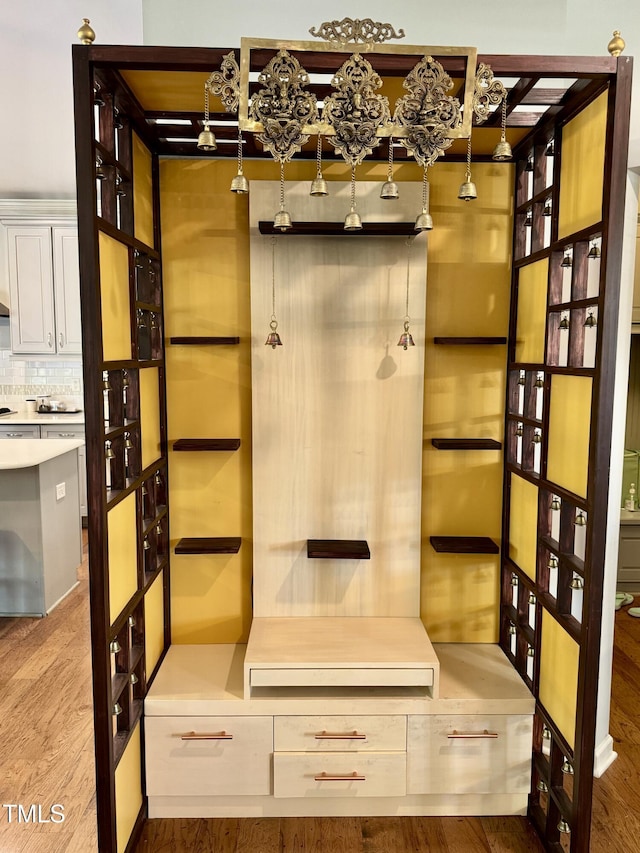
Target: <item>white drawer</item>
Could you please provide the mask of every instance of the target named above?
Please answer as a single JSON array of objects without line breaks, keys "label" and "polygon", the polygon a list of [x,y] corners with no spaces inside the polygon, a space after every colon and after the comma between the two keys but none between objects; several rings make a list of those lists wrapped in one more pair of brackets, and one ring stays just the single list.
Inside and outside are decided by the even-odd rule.
[{"label": "white drawer", "polygon": [[271,793],[270,766],[273,738],[273,717],[145,717],[145,724],[147,793],[151,796],[198,796],[234,794],[247,795],[267,795]]},{"label": "white drawer", "polygon": [[22,425],[20,424],[8,425],[9,424],[0,426],[0,439],[34,438],[39,439],[40,437],[40,427],[36,425]]},{"label": "white drawer", "polygon": [[84,439],[85,429],[83,424],[62,424],[58,425],[44,424],[40,428],[42,438],[77,438]]},{"label": "white drawer", "polygon": [[404,796],[406,792],[406,752],[322,753],[290,753],[274,753],[274,797],[279,798],[320,798],[324,797],[343,798],[387,796]]},{"label": "white drawer", "polygon": [[275,751],[346,752],[369,750],[380,751],[393,750],[406,751],[406,716],[277,716],[274,720],[274,747]]},{"label": "white drawer", "polygon": [[525,793],[529,791],[532,753],[532,715],[502,716],[412,716],[408,717],[408,794],[438,794]]}]

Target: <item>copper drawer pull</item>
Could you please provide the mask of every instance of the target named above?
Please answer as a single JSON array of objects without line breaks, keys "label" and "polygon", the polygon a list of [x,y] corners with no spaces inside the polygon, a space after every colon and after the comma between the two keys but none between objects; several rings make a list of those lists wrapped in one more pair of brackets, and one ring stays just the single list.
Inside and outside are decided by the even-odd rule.
[{"label": "copper drawer pull", "polygon": [[353,774],[339,775],[330,775],[325,772],[322,772],[314,777],[314,781],[366,781],[366,777],[355,772]]},{"label": "copper drawer pull", "polygon": [[367,738],[366,734],[359,733],[355,730],[350,733],[332,733],[323,730],[322,732],[315,734],[315,739],[342,740],[366,740]]},{"label": "copper drawer pull", "polygon": [[181,736],[181,740],[186,741],[216,740],[232,740],[234,735],[226,733],[224,730],[217,733],[201,733],[191,732]]},{"label": "copper drawer pull", "polygon": [[481,732],[459,732],[455,730],[446,736],[450,739],[471,739],[475,738],[486,739],[498,739],[498,732],[491,732],[485,729]]}]

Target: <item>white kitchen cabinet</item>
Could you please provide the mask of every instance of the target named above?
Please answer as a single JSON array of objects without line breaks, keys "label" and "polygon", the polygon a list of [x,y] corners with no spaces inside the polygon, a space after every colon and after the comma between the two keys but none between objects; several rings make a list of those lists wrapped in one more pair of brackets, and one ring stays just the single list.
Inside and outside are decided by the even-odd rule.
[{"label": "white kitchen cabinet", "polygon": [[77,249],[77,228],[71,225],[42,225],[20,224],[7,227],[7,247],[11,304],[10,323],[12,352],[16,353],[81,354],[81,334],[79,280]]}]

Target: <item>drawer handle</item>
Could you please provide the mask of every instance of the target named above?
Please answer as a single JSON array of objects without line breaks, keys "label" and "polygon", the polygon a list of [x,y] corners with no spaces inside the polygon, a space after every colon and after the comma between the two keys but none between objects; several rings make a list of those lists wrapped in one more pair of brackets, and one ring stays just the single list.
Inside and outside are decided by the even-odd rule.
[{"label": "drawer handle", "polygon": [[233,735],[223,731],[216,733],[197,733],[193,731],[183,735],[181,735],[181,740],[186,741],[216,740],[233,740]]},{"label": "drawer handle", "polygon": [[366,734],[359,733],[355,730],[350,733],[332,733],[323,730],[322,732],[315,734],[315,739],[340,740],[366,740],[367,738]]},{"label": "drawer handle", "polygon": [[8,436],[6,437],[22,437],[24,433],[20,432],[9,432],[5,434]]},{"label": "drawer handle", "polygon": [[491,732],[485,729],[481,732],[459,732],[456,730],[446,736],[450,739],[498,739],[498,732]]},{"label": "drawer handle", "polygon": [[322,772],[314,777],[314,781],[366,781],[366,777],[355,772],[351,774],[339,775],[332,775]]},{"label": "drawer handle", "polygon": [[58,433],[58,436],[61,437],[65,438],[68,437],[76,437],[76,434],[74,433],[67,432],[65,433]]}]

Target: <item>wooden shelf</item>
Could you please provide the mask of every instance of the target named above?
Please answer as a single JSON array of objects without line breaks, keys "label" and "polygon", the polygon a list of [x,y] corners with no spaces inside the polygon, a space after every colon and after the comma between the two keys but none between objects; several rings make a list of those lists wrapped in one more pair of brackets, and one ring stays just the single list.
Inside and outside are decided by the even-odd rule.
[{"label": "wooden shelf", "polygon": [[193,555],[200,554],[231,554],[236,553],[240,550],[241,541],[241,537],[205,537],[203,538],[184,538],[179,540],[175,547],[175,554],[182,554]]},{"label": "wooden shelf", "polygon": [[321,540],[309,539],[307,542],[307,558],[339,559],[370,559],[370,550],[367,542],[363,540]]},{"label": "wooden shelf", "polygon": [[215,346],[228,345],[238,345],[241,339],[237,336],[176,336],[170,338],[171,345],[191,345],[195,346],[202,345],[211,345]]},{"label": "wooden shelf", "polygon": [[430,542],[435,551],[441,553],[480,554],[495,554],[499,553],[498,545],[491,539],[487,537],[463,536],[431,536]]},{"label": "wooden shelf", "polygon": [[182,438],[175,441],[173,447],[173,451],[235,451],[241,446],[241,440],[237,438],[197,439]]},{"label": "wooden shelf", "polygon": [[433,446],[440,450],[498,450],[502,447],[501,443],[495,440],[486,438],[433,438],[431,442]]},{"label": "wooden shelf", "polygon": [[504,337],[433,337],[434,344],[439,345],[501,345],[506,344],[508,338]]},{"label": "wooden shelf", "polygon": [[258,226],[261,234],[270,235],[298,236],[415,236],[421,232],[416,232],[414,222],[363,222],[362,229],[354,231],[345,231],[343,221],[335,222],[294,222],[291,228],[284,231],[274,228],[273,221],[259,221]]}]

